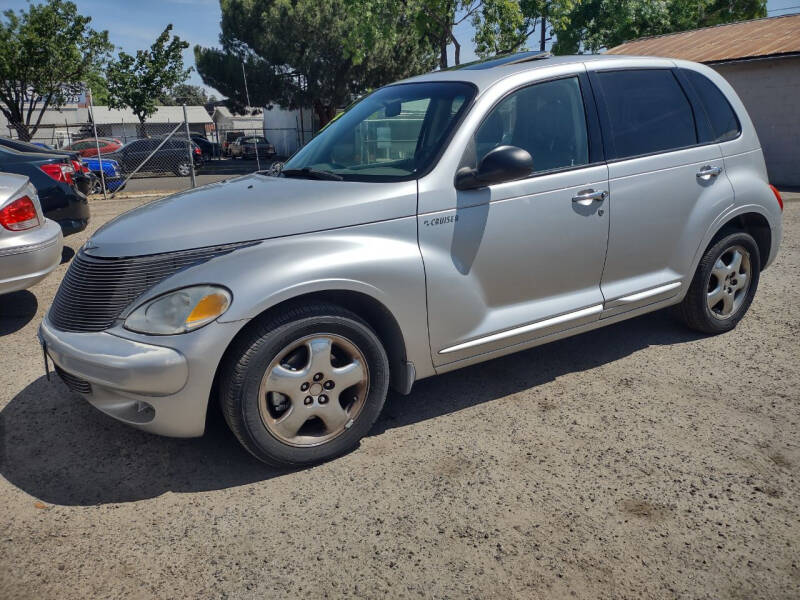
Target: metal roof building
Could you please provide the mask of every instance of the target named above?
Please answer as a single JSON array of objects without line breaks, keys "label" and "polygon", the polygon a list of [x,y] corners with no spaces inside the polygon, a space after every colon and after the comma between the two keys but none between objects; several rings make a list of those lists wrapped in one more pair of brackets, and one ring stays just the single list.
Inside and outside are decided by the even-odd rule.
[{"label": "metal roof building", "polygon": [[[143,126],[139,124],[139,120],[130,109],[111,109],[106,106],[94,106],[94,115],[99,135],[116,137],[124,141],[147,135],[162,135],[170,132],[176,124],[183,122],[183,108],[179,106],[158,106],[155,113],[147,118]],[[39,128],[33,139],[60,147],[80,138],[92,136],[91,121],[88,108],[73,105],[69,105],[58,109],[47,109],[42,116]],[[186,106],[187,116],[191,132],[206,134],[213,129],[213,122],[210,115],[203,106]],[[0,135],[16,137],[14,130],[0,113]]]},{"label": "metal roof building", "polygon": [[777,185],[787,187],[800,187],[800,14],[796,14],[735,23],[630,41],[608,50],[609,54],[670,57],[704,63],[715,69],[729,81],[743,101],[753,121],[763,148],[771,181]]},{"label": "metal roof building", "polygon": [[[94,117],[97,125],[105,125],[125,123],[138,123],[140,119],[129,109],[112,109],[106,106],[94,106]],[[156,106],[156,113],[146,118],[146,123],[161,124],[182,122],[184,118],[182,106]],[[210,115],[203,106],[186,106],[187,118],[190,124],[209,124],[213,122]]]}]

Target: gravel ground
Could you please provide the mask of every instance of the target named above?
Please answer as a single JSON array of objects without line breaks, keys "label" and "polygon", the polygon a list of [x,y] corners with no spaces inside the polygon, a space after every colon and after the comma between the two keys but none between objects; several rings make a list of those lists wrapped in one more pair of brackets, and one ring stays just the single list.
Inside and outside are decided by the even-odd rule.
[{"label": "gravel ground", "polygon": [[[71,393],[57,380],[45,380],[35,331],[67,265],[29,291],[0,298],[0,598],[198,597],[215,598],[391,597],[426,598],[800,598],[800,301],[800,202],[786,204],[784,242],[777,263],[764,273],[752,310],[735,332],[712,338],[691,333],[661,312],[419,383],[410,397],[391,396],[382,419],[357,450],[331,463],[298,472],[272,471],[249,457],[216,419],[202,439],[176,440],[147,435],[114,422]],[[92,229],[143,199],[94,204]],[[87,238],[85,234],[67,238],[73,251]]]}]

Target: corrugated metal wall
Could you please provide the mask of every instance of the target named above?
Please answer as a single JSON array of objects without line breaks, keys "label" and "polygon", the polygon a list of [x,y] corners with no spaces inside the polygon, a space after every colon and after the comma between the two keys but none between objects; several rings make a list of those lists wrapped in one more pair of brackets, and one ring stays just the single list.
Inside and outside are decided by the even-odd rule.
[{"label": "corrugated metal wall", "polygon": [[787,57],[709,65],[726,78],[735,89],[745,105],[757,131],[763,149],[771,183],[778,186],[791,187],[800,187],[800,57]]}]

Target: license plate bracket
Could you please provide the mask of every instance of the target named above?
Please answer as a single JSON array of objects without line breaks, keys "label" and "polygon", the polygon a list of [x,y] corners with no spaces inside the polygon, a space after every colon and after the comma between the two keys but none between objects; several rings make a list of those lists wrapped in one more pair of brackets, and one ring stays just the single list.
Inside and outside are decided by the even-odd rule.
[{"label": "license plate bracket", "polygon": [[45,376],[48,382],[50,381],[50,377],[49,358],[47,352],[47,347],[46,342],[42,339],[40,339],[40,345],[41,345],[44,364]]}]

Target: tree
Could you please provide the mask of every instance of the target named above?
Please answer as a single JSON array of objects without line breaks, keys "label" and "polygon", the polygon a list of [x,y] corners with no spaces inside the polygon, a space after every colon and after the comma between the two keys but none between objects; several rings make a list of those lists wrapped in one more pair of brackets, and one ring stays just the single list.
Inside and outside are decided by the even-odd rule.
[{"label": "tree", "polygon": [[[414,5],[416,10],[415,26],[420,35],[431,43],[437,48],[439,56],[439,68],[448,69],[448,57],[447,52],[448,46],[452,43],[454,47],[454,64],[459,66],[461,45],[454,33],[455,28],[462,23],[477,16],[485,4],[494,5],[499,3],[491,0],[422,0]],[[492,13],[486,10],[487,15]],[[505,3],[501,0],[499,4]]]},{"label": "tree", "polygon": [[475,32],[475,51],[478,56],[484,58],[517,50],[523,47],[528,38],[536,27],[538,20],[527,16],[523,13],[520,1],[512,0],[502,0],[483,4],[480,12],[475,14],[472,21]]},{"label": "tree", "polygon": [[84,81],[86,88],[91,94],[93,105],[107,105],[109,96],[106,81],[105,72],[100,70],[92,70],[85,76]]},{"label": "tree", "polygon": [[[195,47],[195,57],[198,70],[205,84],[213,87],[229,98],[232,109],[240,109],[250,103],[262,106],[274,103],[291,108],[311,106],[323,126],[334,116],[336,108],[346,105],[357,95],[395,80],[429,70],[434,66],[435,57],[431,46],[417,35],[413,22],[414,15],[409,7],[418,0],[410,0],[406,3],[387,0],[221,0],[222,19],[221,48]],[[246,76],[250,102],[244,86],[243,65]]]},{"label": "tree", "polygon": [[597,52],[640,37],[676,32],[730,22],[766,16],[766,0],[668,0],[657,2],[646,0],[583,0],[574,6],[555,30],[557,41],[553,48],[556,53]]},{"label": "tree", "polygon": [[138,50],[135,57],[124,52],[120,52],[117,60],[110,63],[106,71],[110,108],[130,107],[141,123],[156,111],[156,101],[174,87],[187,79],[191,69],[184,69],[182,53],[189,45],[177,36],[171,36],[172,24],[169,24],[148,50]]},{"label": "tree", "polygon": [[101,70],[113,48],[109,42],[107,31],[98,32],[89,27],[92,18],[80,15],[74,3],[61,0],[49,0],[41,4],[33,4],[16,14],[10,10],[3,11],[0,23],[0,109],[20,138],[27,141],[35,134],[47,109],[60,107],[83,90],[85,80],[92,74]]},{"label": "tree", "polygon": [[516,51],[523,48],[534,31],[538,28],[541,35],[537,43],[539,50],[545,51],[549,23],[551,30],[568,28],[569,16],[580,0],[496,0],[492,2],[485,2],[480,13],[473,18],[473,24],[475,31],[476,53],[482,57]]},{"label": "tree", "polygon": [[214,103],[218,99],[213,95],[208,95],[203,87],[184,83],[177,85],[166,94],[162,95],[158,101],[163,105],[204,105]]}]

